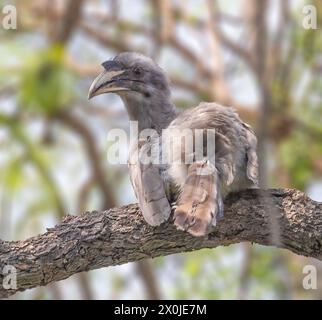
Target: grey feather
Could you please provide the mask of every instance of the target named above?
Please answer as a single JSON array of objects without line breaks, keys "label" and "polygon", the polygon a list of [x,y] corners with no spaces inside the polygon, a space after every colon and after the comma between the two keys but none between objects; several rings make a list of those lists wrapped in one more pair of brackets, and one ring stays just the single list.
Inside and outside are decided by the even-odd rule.
[{"label": "grey feather", "polygon": [[[139,145],[139,150],[132,149],[131,156],[129,160],[129,167],[131,182],[140,206],[143,215],[145,219],[150,225],[155,226],[159,225],[164,222],[169,218],[171,212],[171,208],[165,192],[164,181],[161,176],[159,166],[152,163],[145,164],[141,161],[142,155],[147,153],[151,148],[152,143],[148,142],[142,145]],[[138,153],[138,159],[134,159],[137,151]]]},{"label": "grey feather", "polygon": [[[229,192],[257,185],[258,181],[258,161],[256,152],[257,140],[255,135],[250,126],[244,123],[233,108],[225,107],[215,103],[201,103],[196,107],[179,113],[171,101],[171,93],[169,81],[164,71],[151,59],[140,54],[131,52],[126,52],[118,55],[112,60],[104,62],[105,74],[116,77],[106,79],[107,92],[113,92],[113,83],[115,87],[115,91],[122,99],[127,109],[130,119],[138,122],[139,133],[146,129],[154,129],[157,134],[161,134],[164,129],[170,129],[162,140],[153,136],[151,140],[141,141],[138,145],[135,141],[130,149],[129,165],[132,184],[145,220],[151,225],[158,225],[167,220],[171,212],[170,202],[177,200],[181,208],[175,211],[175,223],[179,228],[184,229],[197,236],[203,235],[209,231],[209,227],[216,224],[216,219],[223,217],[223,199]],[[195,150],[189,152],[189,157],[195,160],[187,164],[145,162],[141,161],[146,153],[153,152],[153,146],[161,145],[175,134],[170,131],[175,129],[182,133],[187,128],[193,131],[209,129],[214,130],[213,138],[207,137],[207,147],[212,146],[210,154],[206,155],[204,159],[198,159]],[[92,85],[90,92],[90,97],[105,92],[101,78],[97,77],[97,86]],[[215,169],[213,175],[197,176],[195,170],[199,165]],[[181,153],[186,153],[179,147],[175,157],[181,157]],[[153,157],[160,157],[160,152]]]}]

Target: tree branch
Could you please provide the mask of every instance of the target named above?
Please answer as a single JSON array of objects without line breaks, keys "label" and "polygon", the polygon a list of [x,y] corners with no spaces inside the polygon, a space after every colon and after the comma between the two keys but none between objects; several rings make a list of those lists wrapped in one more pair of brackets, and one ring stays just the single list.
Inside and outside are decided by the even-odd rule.
[{"label": "tree branch", "polygon": [[[23,241],[9,242],[0,240],[0,297],[7,297],[17,292],[65,279],[76,273],[117,265],[152,257],[163,256],[176,253],[233,244],[246,241],[263,245],[271,245],[289,250],[295,253],[316,258],[322,261],[322,204],[309,199],[305,194],[297,190],[285,189],[273,189],[268,191],[248,190],[229,195],[225,202],[225,216],[218,224],[214,232],[207,237],[195,238],[184,232],[176,230],[171,221],[158,227],[150,227],[144,221],[136,203],[119,208],[115,208],[102,212],[88,212],[79,216],[66,216],[62,223],[42,234]],[[5,276],[1,273],[5,265],[13,265],[17,270],[17,290],[4,290],[1,285]],[[279,243],[275,243],[271,234],[270,217],[271,213],[275,214],[280,227],[281,235]]]}]

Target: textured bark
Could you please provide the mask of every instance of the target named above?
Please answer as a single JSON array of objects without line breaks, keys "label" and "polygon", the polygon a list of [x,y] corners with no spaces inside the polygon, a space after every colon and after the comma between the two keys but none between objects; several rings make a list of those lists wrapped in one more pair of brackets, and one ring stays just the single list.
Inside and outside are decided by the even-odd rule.
[{"label": "textured bark", "polygon": [[[177,253],[232,244],[247,241],[264,245],[271,245],[290,250],[295,253],[316,258],[322,260],[322,204],[313,201],[300,191],[287,189],[274,189],[269,191],[249,190],[229,195],[225,202],[225,216],[218,224],[213,233],[203,238],[195,238],[184,232],[176,230],[171,221],[158,227],[150,227],[144,221],[136,203],[119,208],[114,208],[104,212],[88,212],[79,216],[66,216],[62,223],[42,234],[23,241],[8,242],[0,240],[0,297],[7,297],[18,291],[45,285],[51,282],[65,279],[76,273],[121,264],[146,258],[162,256]],[[14,265],[17,270],[17,290],[6,290],[1,287],[3,279],[2,271],[5,265]],[[279,228],[277,238],[271,227],[271,220],[277,220]]]}]

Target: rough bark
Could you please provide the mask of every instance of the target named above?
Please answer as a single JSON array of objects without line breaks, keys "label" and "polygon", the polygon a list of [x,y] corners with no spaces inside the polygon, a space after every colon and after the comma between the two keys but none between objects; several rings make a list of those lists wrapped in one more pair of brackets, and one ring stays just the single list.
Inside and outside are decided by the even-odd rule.
[{"label": "rough bark", "polygon": [[[115,208],[102,212],[88,212],[79,216],[66,216],[60,224],[45,233],[23,241],[0,241],[0,297],[7,297],[18,291],[45,285],[51,282],[65,279],[76,273],[125,263],[142,259],[207,248],[212,248],[247,241],[264,245],[270,245],[290,250],[295,253],[316,258],[322,260],[322,203],[313,201],[300,191],[287,189],[273,189],[268,191],[248,190],[229,195],[225,202],[225,216],[218,224],[213,233],[203,238],[195,238],[184,232],[176,230],[171,221],[158,227],[150,227],[144,221],[136,203],[119,208]],[[5,265],[13,265],[17,270],[17,290],[5,290],[1,285],[4,278],[2,271]],[[276,215],[280,230],[280,236],[278,241],[273,237],[270,223],[272,214]]]}]

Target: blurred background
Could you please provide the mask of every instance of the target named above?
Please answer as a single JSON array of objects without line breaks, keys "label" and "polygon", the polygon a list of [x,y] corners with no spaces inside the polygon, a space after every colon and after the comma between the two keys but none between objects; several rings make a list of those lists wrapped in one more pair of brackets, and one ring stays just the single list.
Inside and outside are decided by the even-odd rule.
[{"label": "blurred background", "polygon": [[[106,95],[87,101],[87,93],[91,82],[101,69],[100,63],[123,51],[136,51],[151,55],[168,73],[172,81],[173,102],[182,109],[195,106],[201,101],[213,101],[236,107],[242,118],[256,129],[258,138],[263,184],[272,187],[288,187],[303,190],[314,200],[322,201],[322,31],[303,28],[303,6],[310,4],[316,7],[318,27],[322,27],[322,1],[286,0],[180,0],[0,0],[0,11],[7,3],[17,7],[17,30],[0,28],[0,238],[4,240],[19,240],[41,233],[58,223],[64,214],[80,214],[86,210],[103,209],[136,201],[130,185],[126,165],[110,165],[106,159],[108,129],[117,128],[128,130],[128,118],[121,101],[116,95]],[[58,283],[17,294],[10,299],[144,299],[148,298],[187,299],[322,299],[322,264],[316,260],[301,257],[284,250],[247,244],[239,244],[227,247],[175,255],[79,274]],[[318,290],[304,290],[302,284],[303,276],[302,267],[307,264],[316,265],[318,272]]]}]

